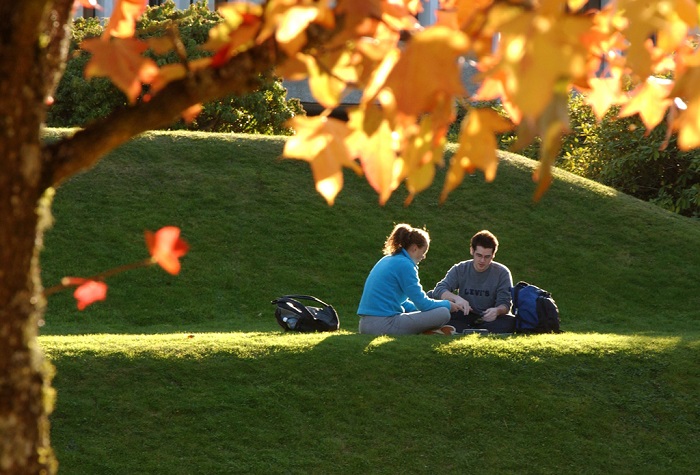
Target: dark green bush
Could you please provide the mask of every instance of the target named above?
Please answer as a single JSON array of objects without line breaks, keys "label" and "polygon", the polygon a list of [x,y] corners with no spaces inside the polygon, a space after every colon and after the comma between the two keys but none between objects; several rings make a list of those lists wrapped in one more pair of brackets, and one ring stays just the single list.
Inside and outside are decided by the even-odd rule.
[{"label": "dark green bush", "polygon": [[572,133],[565,138],[558,166],[610,186],[620,191],[657,204],[668,210],[687,216],[700,217],[700,150],[682,151],[678,148],[676,134],[671,136],[666,147],[662,150],[667,130],[665,121],[652,131],[647,131],[638,116],[616,119],[617,109],[612,110],[598,123],[589,106],[584,103],[582,97],[574,95],[569,104]]},{"label": "dark green bush", "polygon": [[[572,132],[564,136],[557,166],[579,175],[613,187],[617,190],[656,204],[668,210],[690,217],[700,217],[700,149],[683,152],[678,149],[676,135],[671,136],[666,147],[662,150],[667,131],[665,122],[649,132],[637,116],[615,119],[620,109],[614,108],[599,122],[580,94],[572,94],[569,103],[569,118]],[[466,112],[465,105],[457,104],[457,119],[448,132],[448,141],[458,141],[459,125]],[[498,135],[500,150],[512,150],[517,138],[515,131]],[[539,159],[540,140],[536,140],[517,153],[533,159]],[[491,107],[503,116],[508,116],[502,106],[496,102],[468,104],[468,107]]]},{"label": "dark green bush", "polygon": [[[79,49],[80,42],[84,39],[102,35],[103,28],[97,18],[77,18],[73,25],[73,36],[70,46],[70,57],[63,78],[54,96],[54,101],[47,118],[47,125],[54,127],[65,127],[80,126],[107,115],[119,107],[124,107],[127,102],[126,96],[105,78],[94,78],[88,81],[82,76],[90,54]],[[260,78],[260,90],[242,97],[231,96],[203,105],[203,112],[190,125],[180,121],[170,125],[168,129],[186,129],[216,132],[229,132],[275,134],[288,134],[292,131],[284,126],[286,119],[305,113],[298,99],[285,100],[286,92],[280,80]],[[206,7],[206,3],[201,1],[184,10],[177,10],[173,2],[167,2],[160,6],[149,8],[137,26],[140,38],[162,36],[168,27],[176,26],[189,59],[195,59],[211,54],[199,48],[207,41],[209,30],[221,20],[220,16]],[[149,55],[159,65],[170,64],[180,60],[174,51],[164,55]]]}]

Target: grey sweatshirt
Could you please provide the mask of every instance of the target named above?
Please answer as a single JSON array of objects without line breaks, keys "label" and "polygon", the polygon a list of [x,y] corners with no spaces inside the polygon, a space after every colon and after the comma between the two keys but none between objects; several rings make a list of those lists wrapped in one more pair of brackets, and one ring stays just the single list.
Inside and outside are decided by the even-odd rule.
[{"label": "grey sweatshirt", "polygon": [[435,287],[433,291],[433,298],[440,299],[443,292],[448,291],[458,295],[468,301],[474,312],[481,313],[490,308],[504,304],[510,311],[511,305],[511,288],[513,284],[511,273],[507,267],[495,261],[483,272],[478,272],[474,269],[472,260],[458,262],[449,270],[445,276]]}]

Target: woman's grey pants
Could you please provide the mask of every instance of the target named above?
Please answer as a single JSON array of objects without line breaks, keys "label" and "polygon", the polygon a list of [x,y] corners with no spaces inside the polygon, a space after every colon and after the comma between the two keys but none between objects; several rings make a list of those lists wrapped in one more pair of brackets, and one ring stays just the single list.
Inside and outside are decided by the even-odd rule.
[{"label": "woman's grey pants", "polygon": [[444,307],[440,307],[427,311],[418,311],[407,313],[403,313],[388,317],[364,316],[360,315],[359,329],[359,333],[365,334],[384,335],[394,335],[419,334],[424,331],[441,327],[449,321],[451,316],[449,309]]}]

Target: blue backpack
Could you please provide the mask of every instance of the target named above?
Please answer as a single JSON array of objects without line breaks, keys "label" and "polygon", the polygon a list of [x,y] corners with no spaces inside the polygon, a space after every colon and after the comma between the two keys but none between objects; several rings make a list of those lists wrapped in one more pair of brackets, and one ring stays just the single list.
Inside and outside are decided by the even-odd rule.
[{"label": "blue backpack", "polygon": [[549,292],[526,282],[520,281],[511,289],[511,293],[513,302],[513,312],[516,317],[516,325],[515,332],[520,333],[561,333],[560,324],[560,317],[558,308],[554,300]]}]

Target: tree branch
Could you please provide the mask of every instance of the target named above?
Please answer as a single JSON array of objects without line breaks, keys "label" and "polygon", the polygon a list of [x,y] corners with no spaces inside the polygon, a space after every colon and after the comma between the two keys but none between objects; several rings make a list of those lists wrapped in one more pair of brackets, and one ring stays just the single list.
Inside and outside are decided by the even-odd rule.
[{"label": "tree branch", "polygon": [[170,83],[147,102],[141,102],[118,110],[106,117],[90,124],[72,136],[46,146],[42,150],[43,169],[42,182],[46,187],[57,185],[69,177],[96,164],[101,157],[142,132],[172,124],[185,109],[199,103],[203,103],[232,94],[243,95],[258,90],[260,83],[259,75],[271,75],[274,66],[286,57],[277,50],[275,39],[270,39],[234,57],[221,68],[207,68],[190,73],[187,77]]}]

